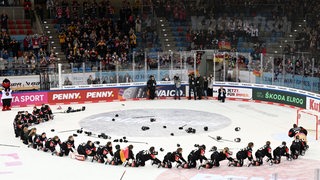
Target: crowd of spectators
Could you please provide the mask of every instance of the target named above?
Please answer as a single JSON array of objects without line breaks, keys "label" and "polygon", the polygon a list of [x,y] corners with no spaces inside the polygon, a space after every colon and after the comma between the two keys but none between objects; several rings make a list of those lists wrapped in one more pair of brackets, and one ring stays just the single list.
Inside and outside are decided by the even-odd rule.
[{"label": "crowd of spectators", "polygon": [[22,75],[39,74],[41,70],[49,68],[51,72],[55,67],[56,61],[56,57],[54,49],[48,49],[48,37],[44,35],[26,35],[22,42],[9,35],[7,30],[2,30],[0,34],[0,76],[9,75]]},{"label": "crowd of spectators", "polygon": [[306,52],[310,51],[313,53],[317,53],[317,52],[320,48],[320,29],[319,12],[320,4],[314,1],[309,0],[305,1],[304,1],[302,6],[303,12],[303,16],[298,19],[302,20],[303,19],[302,29],[298,30],[298,35],[295,40],[293,47],[294,50],[302,52]]},{"label": "crowd of spectators", "polygon": [[[8,15],[4,10],[0,17],[1,26],[0,39],[0,76],[21,75],[39,74],[41,70],[49,68],[51,72],[55,67],[56,61],[56,57],[54,49],[48,49],[49,38],[46,35],[30,34],[25,35],[24,39],[18,40],[15,36],[11,36],[9,32],[8,24],[10,19]],[[30,18],[31,5],[31,1],[28,0],[21,4],[24,8],[26,15],[26,19]],[[10,3],[7,5],[19,5],[14,3]]]},{"label": "crowd of spectators", "polygon": [[[146,4],[130,4],[128,0],[123,0],[118,14],[109,0],[105,0],[98,2],[84,2],[81,6],[77,1],[73,1],[70,5],[66,0],[49,6],[55,10],[58,27],[61,50],[65,53],[68,63],[73,64],[73,67],[80,68],[84,62],[92,69],[111,70],[115,70],[116,66],[120,68],[127,68],[132,65],[132,58],[131,53],[138,48],[143,48],[151,42],[150,46],[157,41],[157,34],[154,27],[151,10],[146,10]],[[138,46],[137,35],[141,36],[142,42]],[[144,7],[144,11],[140,12],[138,7]],[[83,9],[80,15],[79,9]]]}]

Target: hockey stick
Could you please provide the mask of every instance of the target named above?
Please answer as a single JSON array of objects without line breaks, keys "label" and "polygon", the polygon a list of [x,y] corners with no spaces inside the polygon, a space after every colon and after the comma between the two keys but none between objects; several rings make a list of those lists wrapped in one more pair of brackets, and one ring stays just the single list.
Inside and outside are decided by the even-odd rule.
[{"label": "hockey stick", "polygon": [[120,179],[121,180],[122,180],[126,172],[126,171],[125,169]]},{"label": "hockey stick", "polygon": [[105,135],[107,134],[102,133],[98,135],[89,131],[84,131],[84,135],[85,134],[89,137],[97,138],[102,139],[111,139],[111,136]]},{"label": "hockey stick", "polygon": [[181,130],[186,126],[188,125],[186,124],[184,125],[180,127],[179,126],[179,130]]},{"label": "hockey stick", "polygon": [[236,142],[238,143],[242,140],[239,138],[234,139],[234,141],[226,139],[223,139],[221,136],[213,137],[209,135],[207,136],[213,139],[218,142],[224,141],[231,142]]},{"label": "hockey stick", "polygon": [[0,146],[13,147],[20,148],[20,146],[14,145],[4,144],[0,144]]},{"label": "hockey stick", "polygon": [[221,140],[229,142],[235,142],[227,139],[224,139],[222,138]]},{"label": "hockey stick", "polygon": [[154,117],[156,116],[138,116],[134,117],[131,118],[143,118]]},{"label": "hockey stick", "polygon": [[70,132],[80,130],[78,129],[71,129],[73,130],[69,130],[59,131],[58,133]]},{"label": "hockey stick", "polygon": [[51,114],[55,114],[66,113],[65,111],[62,111],[58,112],[54,112]]},{"label": "hockey stick", "polygon": [[214,141],[220,142],[218,139],[209,135],[207,136],[210,137],[210,138],[216,140]]},{"label": "hockey stick", "polygon": [[147,142],[135,141],[126,141],[129,143],[136,143],[145,144],[149,144]]}]

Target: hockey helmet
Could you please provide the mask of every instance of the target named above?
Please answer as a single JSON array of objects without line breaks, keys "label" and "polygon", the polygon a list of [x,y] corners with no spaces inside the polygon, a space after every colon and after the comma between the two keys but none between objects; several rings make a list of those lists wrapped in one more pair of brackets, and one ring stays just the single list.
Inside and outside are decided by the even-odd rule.
[{"label": "hockey helmet", "polygon": [[209,150],[212,151],[217,151],[217,148],[218,147],[214,146]]},{"label": "hockey helmet", "polygon": [[149,148],[150,153],[151,152],[154,152],[155,150],[155,148],[153,146]]},{"label": "hockey helmet", "polygon": [[266,141],[266,145],[269,146],[270,146],[271,142],[270,141]]},{"label": "hockey helmet", "polygon": [[282,145],[284,145],[285,147],[286,143],[285,140],[284,142],[283,140]]},{"label": "hockey helmet", "polygon": [[254,145],[254,143],[253,142],[249,142],[248,145],[248,147],[252,148]]},{"label": "hockey helmet", "polygon": [[120,149],[120,145],[118,144],[115,146],[116,150],[119,150]]},{"label": "hockey helmet", "polygon": [[206,146],[204,144],[198,147],[201,149],[206,150]]}]

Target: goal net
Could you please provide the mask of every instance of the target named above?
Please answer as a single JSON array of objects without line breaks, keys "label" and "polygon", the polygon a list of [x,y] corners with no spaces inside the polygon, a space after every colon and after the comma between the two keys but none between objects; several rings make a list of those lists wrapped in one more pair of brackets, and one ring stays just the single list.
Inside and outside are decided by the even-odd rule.
[{"label": "goal net", "polygon": [[320,121],[318,116],[318,112],[310,110],[300,109],[297,110],[297,115],[296,124],[304,128],[308,131],[308,137],[315,138],[317,141],[319,138],[319,127]]}]

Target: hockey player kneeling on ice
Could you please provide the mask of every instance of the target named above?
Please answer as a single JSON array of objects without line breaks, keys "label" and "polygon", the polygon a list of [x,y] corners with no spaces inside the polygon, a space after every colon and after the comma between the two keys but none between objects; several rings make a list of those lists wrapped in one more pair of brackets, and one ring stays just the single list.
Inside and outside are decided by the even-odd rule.
[{"label": "hockey player kneeling on ice", "polygon": [[74,137],[73,136],[69,136],[67,140],[62,143],[60,147],[60,151],[59,155],[62,156],[68,156],[70,152],[74,153],[75,151],[74,141]]},{"label": "hockey player kneeling on ice", "polygon": [[84,155],[85,159],[89,156],[94,157],[96,154],[96,148],[93,142],[89,140],[89,141],[86,142],[88,143],[83,143],[78,145],[77,150],[78,154],[80,155]]},{"label": "hockey player kneeling on ice", "polygon": [[237,152],[236,156],[237,160],[230,164],[229,165],[238,167],[242,167],[244,163],[244,160],[247,159],[250,161],[248,165],[248,166],[252,165],[253,158],[252,153],[252,149],[254,145],[254,144],[255,143],[252,142],[248,143],[247,147],[244,148]]},{"label": "hockey player kneeling on ice", "polygon": [[[106,164],[110,162],[112,160],[110,160],[114,155],[112,149],[112,144],[109,140],[106,145],[102,146],[100,146],[98,147],[96,157],[93,159],[95,160],[99,163],[106,163]],[[107,156],[111,156],[110,158]]]},{"label": "hockey player kneeling on ice", "polygon": [[253,161],[252,165],[255,166],[259,166],[263,164],[263,159],[266,155],[268,157],[267,162],[271,161],[270,162],[270,165],[272,165],[272,153],[271,155],[272,150],[270,146],[270,141],[267,141],[265,145],[258,149],[255,153],[256,160],[254,161]]},{"label": "hockey player kneeling on ice", "polygon": [[40,124],[38,123],[43,122],[43,121],[41,117],[41,110],[36,107],[35,105],[33,108],[32,114],[36,119],[35,125],[36,124]]},{"label": "hockey player kneeling on ice", "polygon": [[58,144],[61,148],[61,142],[59,137],[57,136],[52,137],[54,138],[49,138],[47,142],[45,144],[45,148],[43,150],[46,152],[50,150],[52,153],[53,156],[55,154],[58,155],[60,154],[56,151],[56,147]]},{"label": "hockey player kneeling on ice", "polygon": [[208,162],[203,162],[203,160],[207,161],[207,158],[205,156],[205,152],[206,146],[204,145],[200,145],[202,146],[198,146],[198,149],[191,151],[189,155],[188,156],[188,162],[189,163],[185,164],[184,168],[196,168],[197,164],[197,160],[201,161],[200,162],[200,166],[207,163]]},{"label": "hockey player kneeling on ice", "polygon": [[28,140],[29,130],[27,125],[25,126],[24,126],[20,136],[20,140],[26,145],[28,145]]},{"label": "hockey player kneeling on ice", "polygon": [[201,168],[205,168],[209,169],[215,167],[219,167],[220,165],[220,161],[226,160],[227,159],[231,163],[235,160],[231,157],[232,153],[229,149],[230,148],[226,147],[222,150],[220,152],[218,151],[216,146],[213,146],[210,151],[212,153],[210,157],[211,159],[205,164],[199,167],[199,169]]},{"label": "hockey player kneeling on ice", "polygon": [[124,162],[121,161],[121,155],[120,157],[121,150],[120,145],[116,145],[115,147],[116,151],[115,150],[113,158],[110,162],[111,165],[120,165]]},{"label": "hockey player kneeling on ice", "polygon": [[[293,137],[300,133],[303,133],[306,137],[308,133],[308,131],[304,128],[302,126],[298,127],[297,124],[293,124],[293,128],[290,129],[288,133],[289,138],[290,137]],[[304,137],[299,137],[302,138]]]},{"label": "hockey player kneeling on ice", "polygon": [[130,145],[128,146],[121,151],[120,154],[121,159],[125,167],[127,166],[134,167],[136,166],[136,163],[132,149],[133,149],[133,145]]},{"label": "hockey player kneeling on ice", "polygon": [[22,131],[24,126],[24,121],[22,116],[22,112],[20,110],[15,117],[13,123],[13,124],[15,135],[16,138],[20,137]]},{"label": "hockey player kneeling on ice", "polygon": [[30,113],[27,111],[25,111],[23,115],[23,118],[24,120],[28,125],[29,126],[36,124],[37,120],[35,116],[34,116]]},{"label": "hockey player kneeling on ice", "polygon": [[33,142],[35,135],[36,137],[37,129],[35,128],[31,128],[28,132],[27,142],[28,146],[29,147],[33,146],[34,140]]},{"label": "hockey player kneeling on ice", "polygon": [[168,152],[164,157],[164,159],[162,163],[162,167],[168,168],[172,168],[172,163],[175,162],[177,163],[176,167],[179,168],[177,167],[182,167],[188,162],[183,158],[182,153],[183,149],[181,148],[177,148],[177,150],[173,152]]},{"label": "hockey player kneeling on ice", "polygon": [[43,150],[44,146],[44,144],[47,140],[46,134],[44,131],[41,135],[37,135],[34,137],[33,144],[33,148],[39,150]]},{"label": "hockey player kneeling on ice", "polygon": [[293,159],[297,159],[299,155],[302,155],[302,157],[305,153],[305,147],[304,143],[301,139],[300,140],[298,135],[297,134],[295,137],[295,140],[292,141],[292,143],[290,147],[291,154]]},{"label": "hockey player kneeling on ice", "polygon": [[53,116],[54,118],[51,108],[48,106],[50,105],[42,104],[41,108],[40,109],[41,113],[40,111],[41,117],[44,121],[53,120]]},{"label": "hockey player kneeling on ice", "polygon": [[286,156],[287,158],[287,160],[291,161],[291,158],[289,153],[289,149],[286,145],[286,142],[284,141],[283,140],[282,144],[275,149],[273,151],[273,157],[274,155],[273,163],[275,164],[279,164],[281,162],[281,158],[282,156]]},{"label": "hockey player kneeling on ice", "polygon": [[161,167],[161,162],[156,156],[158,153],[153,146],[148,149],[150,150],[145,150],[141,151],[136,154],[136,165],[137,167],[141,166],[145,166],[145,162],[149,160],[152,160],[152,165],[158,165],[158,167]]}]

